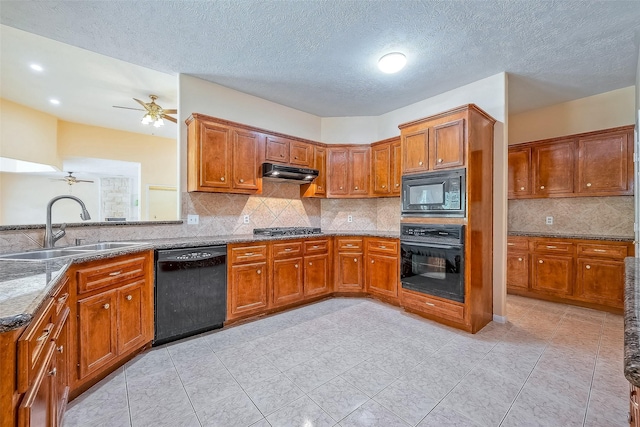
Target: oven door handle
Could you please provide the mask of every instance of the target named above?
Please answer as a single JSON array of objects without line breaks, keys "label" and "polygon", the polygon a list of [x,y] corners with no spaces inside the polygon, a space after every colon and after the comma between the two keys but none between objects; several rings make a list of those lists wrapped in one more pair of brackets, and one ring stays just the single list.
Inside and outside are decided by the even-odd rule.
[{"label": "oven door handle", "polygon": [[414,246],[432,248],[445,249],[449,250],[460,249],[464,246],[462,245],[445,245],[433,243],[415,242],[408,241],[402,242],[401,240],[401,246],[402,244],[403,243],[408,244]]}]

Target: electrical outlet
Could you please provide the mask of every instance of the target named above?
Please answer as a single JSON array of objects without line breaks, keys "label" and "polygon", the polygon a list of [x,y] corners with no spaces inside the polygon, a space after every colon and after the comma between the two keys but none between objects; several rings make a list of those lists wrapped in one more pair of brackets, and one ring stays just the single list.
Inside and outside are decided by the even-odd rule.
[{"label": "electrical outlet", "polygon": [[199,224],[199,215],[188,215],[187,218],[187,224],[189,224],[194,225]]},{"label": "electrical outlet", "polygon": [[553,225],[553,217],[551,216],[547,216],[546,219],[546,225]]},{"label": "electrical outlet", "polygon": [[353,223],[353,217],[352,215],[348,215],[347,220],[347,222],[351,223],[352,221]]},{"label": "electrical outlet", "polygon": [[248,215],[244,215],[243,219],[243,223],[245,224],[249,224],[250,222],[250,216]]}]

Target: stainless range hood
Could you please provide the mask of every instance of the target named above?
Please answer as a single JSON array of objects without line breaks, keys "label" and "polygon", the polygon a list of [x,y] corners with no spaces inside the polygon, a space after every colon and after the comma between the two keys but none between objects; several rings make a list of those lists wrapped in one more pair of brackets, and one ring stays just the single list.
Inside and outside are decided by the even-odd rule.
[{"label": "stainless range hood", "polygon": [[310,183],[318,176],[319,171],[315,169],[296,167],[270,163],[263,163],[262,168],[262,178],[283,181],[296,182],[300,184]]}]

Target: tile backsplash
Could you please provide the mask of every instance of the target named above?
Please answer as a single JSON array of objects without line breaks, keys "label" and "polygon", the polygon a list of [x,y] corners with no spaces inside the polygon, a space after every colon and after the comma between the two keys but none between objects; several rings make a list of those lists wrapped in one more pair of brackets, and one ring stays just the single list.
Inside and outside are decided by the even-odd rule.
[{"label": "tile backsplash", "polygon": [[[182,206],[183,224],[156,225],[98,226],[68,227],[66,236],[58,242],[56,246],[68,246],[74,244],[75,239],[84,239],[84,243],[113,240],[138,240],[236,234],[251,234],[254,228],[277,227],[319,227],[328,231],[348,231],[352,230],[373,231],[399,231],[400,221],[400,198],[370,199],[312,199],[300,197],[300,186],[296,184],[263,181],[263,194],[258,196],[216,193],[182,193]],[[42,229],[0,231],[0,253],[16,252],[41,247],[44,233]],[[186,217],[190,214],[199,215],[199,225],[186,225]],[[244,215],[249,215],[249,224],[243,224]],[[346,218],[352,214],[353,222],[349,223]]]},{"label": "tile backsplash", "polygon": [[[634,198],[630,196],[618,196],[614,197],[586,197],[564,198],[532,199],[508,200],[508,232],[523,232],[624,237],[633,238],[634,234],[633,226],[634,220]],[[553,216],[553,225],[546,225],[544,219],[548,216]]]}]

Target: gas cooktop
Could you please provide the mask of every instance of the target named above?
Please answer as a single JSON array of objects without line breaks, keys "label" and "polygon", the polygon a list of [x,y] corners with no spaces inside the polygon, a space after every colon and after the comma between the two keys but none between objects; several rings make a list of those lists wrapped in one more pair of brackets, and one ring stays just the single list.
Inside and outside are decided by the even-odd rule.
[{"label": "gas cooktop", "polygon": [[271,236],[294,235],[300,235],[321,234],[321,228],[307,227],[276,227],[274,228],[258,228],[254,229],[253,234],[256,235]]}]

